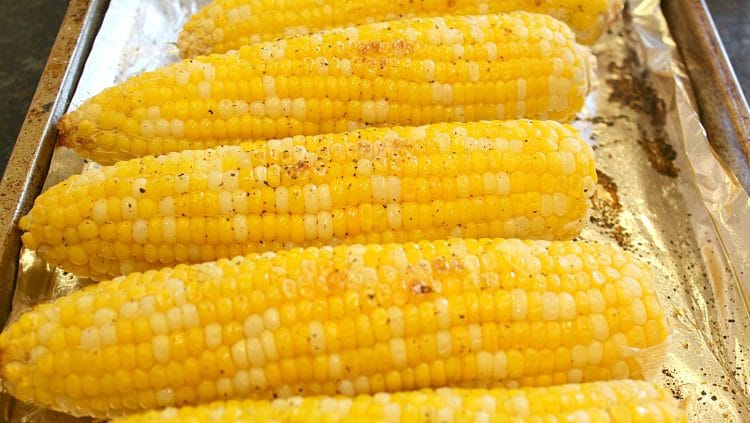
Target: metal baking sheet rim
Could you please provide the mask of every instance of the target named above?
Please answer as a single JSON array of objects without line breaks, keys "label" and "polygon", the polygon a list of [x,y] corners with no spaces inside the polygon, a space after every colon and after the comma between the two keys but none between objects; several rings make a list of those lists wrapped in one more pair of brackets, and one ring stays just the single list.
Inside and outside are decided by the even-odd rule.
[{"label": "metal baking sheet rim", "polygon": [[[12,154],[0,185],[0,224],[7,229],[0,234],[0,262],[5,270],[0,276],[0,321],[5,322],[10,311],[20,250],[20,234],[17,228],[17,220],[29,210],[34,198],[41,191],[56,141],[55,124],[70,102],[97,30],[109,2],[105,0],[71,0],[70,4]],[[662,5],[665,16],[687,68],[689,78],[692,86],[687,89],[690,99],[693,91],[698,99],[697,106],[701,113],[701,121],[720,156],[735,175],[743,175],[742,166],[750,166],[747,154],[750,150],[750,140],[747,129],[748,118],[747,105],[722,49],[714,50],[706,47],[720,45],[720,39],[701,0],[663,0]],[[714,64],[711,75],[714,79],[706,81],[706,74],[698,75],[694,72],[695,63],[702,55]],[[719,101],[710,103],[711,111],[706,111],[706,84],[718,92]],[[680,19],[697,23],[698,31],[689,31],[690,27],[675,23]],[[686,43],[703,49],[698,54],[681,45]],[[8,417],[9,408],[3,407],[3,417]],[[748,181],[743,178],[741,182],[748,191]]]},{"label": "metal baking sheet rim", "polygon": [[0,183],[0,228],[5,228],[0,234],[0,264],[4,270],[0,274],[0,323],[5,324],[10,311],[20,251],[20,232],[17,227],[18,219],[30,210],[36,196],[40,193],[52,158],[57,136],[56,123],[67,108],[108,5],[109,0],[71,0],[23,123]]}]

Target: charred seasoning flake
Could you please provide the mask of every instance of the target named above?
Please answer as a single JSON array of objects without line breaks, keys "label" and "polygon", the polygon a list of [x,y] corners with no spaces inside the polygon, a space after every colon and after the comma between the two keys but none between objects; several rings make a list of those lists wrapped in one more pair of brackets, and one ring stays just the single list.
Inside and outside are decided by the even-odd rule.
[{"label": "charred seasoning flake", "polygon": [[609,100],[620,104],[637,112],[650,121],[651,129],[644,125],[639,126],[640,135],[637,142],[646,153],[650,164],[660,174],[674,178],[678,176],[679,170],[674,163],[677,153],[670,143],[665,129],[667,112],[665,103],[659,96],[650,79],[650,72],[642,65],[634,48],[630,47],[621,65],[614,63],[608,64],[608,71],[618,76],[606,80],[612,91]]},{"label": "charred seasoning flake", "polygon": [[364,56],[386,54],[384,55],[401,56],[406,56],[412,54],[414,51],[414,46],[406,40],[402,39],[398,39],[391,41],[378,41],[380,40],[373,41],[361,42],[356,46],[356,50],[359,55]]},{"label": "charred seasoning flake", "polygon": [[665,386],[671,391],[673,395],[676,399],[681,400],[685,398],[681,388],[681,383],[677,380],[675,376],[671,370],[667,368],[663,368],[662,373],[665,377]]},{"label": "charred seasoning flake", "polygon": [[446,273],[450,271],[451,267],[449,262],[443,257],[436,257],[432,262],[432,268],[438,273]]},{"label": "charred seasoning flake", "polygon": [[629,250],[632,246],[631,236],[627,231],[620,223],[620,216],[623,210],[622,204],[620,202],[618,192],[618,188],[612,177],[597,169],[598,184],[597,184],[595,194],[592,198],[592,210],[590,221],[602,229],[603,232],[612,238],[622,247]]},{"label": "charred seasoning flake", "polygon": [[411,282],[410,287],[411,290],[414,294],[421,295],[433,293],[433,288],[426,282],[421,280],[417,280]]}]

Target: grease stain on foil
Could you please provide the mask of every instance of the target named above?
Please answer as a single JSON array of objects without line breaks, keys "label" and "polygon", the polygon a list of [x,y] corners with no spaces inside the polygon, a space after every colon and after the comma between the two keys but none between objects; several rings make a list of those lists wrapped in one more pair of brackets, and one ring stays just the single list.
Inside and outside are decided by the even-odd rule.
[{"label": "grease stain on foil", "polygon": [[611,87],[610,101],[621,104],[640,114],[642,119],[651,121],[650,128],[646,126],[640,126],[637,142],[642,149],[646,152],[649,163],[661,174],[672,177],[678,177],[679,170],[674,163],[677,155],[676,151],[670,142],[664,128],[666,124],[666,106],[664,100],[660,98],[652,84],[649,70],[642,65],[634,48],[628,46],[625,58],[620,65],[613,63],[608,63],[608,73],[615,75],[606,79],[607,84]]},{"label": "grease stain on foil", "polygon": [[618,245],[627,250],[632,250],[631,237],[627,230],[620,222],[620,216],[623,210],[619,197],[617,185],[613,179],[601,170],[597,170],[598,181],[595,193],[592,199],[590,222],[597,226],[604,233],[605,233],[615,240]]}]

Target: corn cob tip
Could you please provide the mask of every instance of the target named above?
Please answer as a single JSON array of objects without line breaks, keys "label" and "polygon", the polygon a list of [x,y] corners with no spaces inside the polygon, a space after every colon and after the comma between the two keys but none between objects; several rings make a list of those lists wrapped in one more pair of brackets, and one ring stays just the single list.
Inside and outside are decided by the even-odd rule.
[{"label": "corn cob tip", "polygon": [[194,31],[182,30],[178,36],[177,43],[181,58],[187,59],[188,58],[205,54],[211,51],[210,46],[207,46],[204,40],[207,37],[203,30],[199,28]]},{"label": "corn cob tip", "polygon": [[74,149],[84,148],[86,144],[90,144],[93,142],[88,137],[82,136],[81,129],[82,123],[84,127],[93,126],[90,121],[82,122],[77,117],[77,112],[70,112],[62,116],[57,125],[58,131],[58,145]]},{"label": "corn cob tip", "polygon": [[131,159],[134,156],[117,148],[103,149],[100,144],[101,140],[101,136],[104,131],[98,123],[88,119],[79,109],[66,114],[60,119],[57,125],[58,131],[58,145],[75,150],[83,158],[105,165],[113,164],[118,161]]},{"label": "corn cob tip", "polygon": [[624,9],[624,0],[610,0],[606,2],[607,6],[595,19],[596,24],[589,26],[587,30],[581,27],[576,28],[576,41],[584,45],[592,45],[602,36],[605,31],[611,24],[619,19]]},{"label": "corn cob tip", "polygon": [[574,29],[576,41],[580,44],[590,46],[597,42],[600,37],[605,33],[612,23],[616,22],[622,15],[625,4],[624,0],[608,0],[605,2],[600,2],[596,15],[590,15],[585,20],[588,24],[581,24],[577,25],[560,15],[555,15],[556,18],[564,20],[568,24]]},{"label": "corn cob tip", "polygon": [[591,49],[585,46],[578,44],[575,47],[582,58],[584,81],[582,89],[582,95],[584,99],[592,92],[597,84],[597,60]]},{"label": "corn cob tip", "polygon": [[71,130],[70,118],[68,114],[64,114],[60,119],[57,126],[58,130],[58,141],[60,145],[68,147],[72,144],[71,143],[69,137]]}]

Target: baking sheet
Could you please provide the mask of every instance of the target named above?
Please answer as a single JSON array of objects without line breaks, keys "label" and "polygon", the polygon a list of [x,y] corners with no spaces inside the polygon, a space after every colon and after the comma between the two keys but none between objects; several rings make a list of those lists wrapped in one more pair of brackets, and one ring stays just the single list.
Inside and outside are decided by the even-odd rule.
[{"label": "baking sheet", "polygon": [[[650,263],[656,275],[660,297],[672,317],[673,334],[666,364],[652,376],[684,401],[692,421],[748,421],[750,410],[748,402],[750,322],[746,305],[750,282],[750,231],[742,228],[742,222],[750,223],[750,204],[747,194],[711,151],[697,115],[688,82],[656,0],[632,0],[622,19],[593,48],[598,60],[598,82],[576,124],[594,145],[600,177],[591,223],[580,238],[616,243]],[[93,94],[133,74],[176,60],[178,56],[174,42],[182,22],[207,0],[112,0],[70,106],[74,107]],[[87,282],[46,265],[30,251],[22,252],[13,316],[37,302],[60,296]],[[49,186],[93,163],[86,163],[68,149],[56,149],[45,186]],[[12,422],[63,421],[61,415],[23,406],[14,408]]]}]

